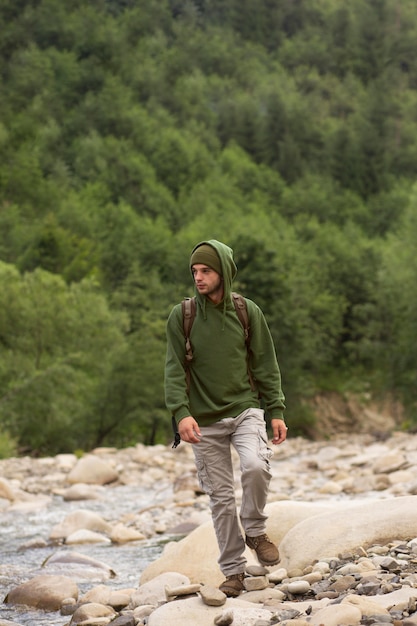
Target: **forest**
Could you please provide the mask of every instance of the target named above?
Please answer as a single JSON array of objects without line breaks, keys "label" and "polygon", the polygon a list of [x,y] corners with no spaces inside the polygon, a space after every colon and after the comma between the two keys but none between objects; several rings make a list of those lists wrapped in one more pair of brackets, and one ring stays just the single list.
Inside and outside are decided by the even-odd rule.
[{"label": "forest", "polygon": [[165,324],[171,307],[194,291],[188,264],[192,247],[202,240],[217,238],[233,248],[238,269],[235,289],[261,305],[271,329],[281,370],[291,434],[312,434],[315,417],[308,400],[327,391],[397,399],[404,408],[404,429],[417,425],[417,3],[413,0],[185,0],[0,0],[0,457],[18,454],[44,455],[99,447],[171,442],[171,420],[164,403]]}]

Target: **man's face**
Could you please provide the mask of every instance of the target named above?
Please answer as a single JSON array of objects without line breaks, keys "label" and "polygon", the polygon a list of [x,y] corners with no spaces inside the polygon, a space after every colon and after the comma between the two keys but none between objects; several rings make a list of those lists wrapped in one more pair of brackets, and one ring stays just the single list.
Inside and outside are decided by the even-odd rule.
[{"label": "man's face", "polygon": [[221,276],[209,266],[202,264],[194,264],[192,267],[192,272],[197,290],[201,294],[209,297],[210,299],[217,300],[219,295],[223,296],[223,284]]}]

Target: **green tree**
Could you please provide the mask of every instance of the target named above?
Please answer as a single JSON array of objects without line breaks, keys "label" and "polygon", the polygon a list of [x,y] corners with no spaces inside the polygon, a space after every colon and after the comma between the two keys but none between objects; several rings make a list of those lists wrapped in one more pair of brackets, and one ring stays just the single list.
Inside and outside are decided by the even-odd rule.
[{"label": "green tree", "polygon": [[417,221],[416,216],[417,196],[415,186],[410,202],[396,231],[388,235],[386,244],[382,248],[382,261],[378,275],[377,309],[379,323],[373,325],[373,353],[379,364],[380,371],[383,376],[380,384],[399,397],[406,398],[409,409],[415,420],[417,416],[415,411],[417,358],[415,347],[417,339],[416,329],[417,309],[416,283],[417,277],[417,262],[415,253],[417,238]]},{"label": "green tree", "polygon": [[87,281],[68,287],[61,277],[40,270],[20,276],[14,267],[3,263],[0,267],[0,280],[3,297],[0,325],[2,350],[0,372],[0,423],[3,430],[8,430],[11,436],[16,438],[21,448],[38,452],[62,452],[92,446],[93,438],[86,437],[87,425],[96,421],[92,409],[98,385],[111,367],[112,361],[124,347],[124,317],[119,313],[110,311],[105,300],[92,282]]}]

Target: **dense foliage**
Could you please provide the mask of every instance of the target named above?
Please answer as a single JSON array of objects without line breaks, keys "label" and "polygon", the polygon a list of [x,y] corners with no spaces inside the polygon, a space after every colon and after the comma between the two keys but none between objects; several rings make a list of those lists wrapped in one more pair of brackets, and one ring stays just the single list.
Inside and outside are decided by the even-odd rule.
[{"label": "dense foliage", "polygon": [[417,186],[417,6],[414,0],[284,0],[274,3],[264,0],[73,0],[0,0],[0,449],[50,453],[94,446],[170,441],[170,419],[163,401],[163,367],[165,351],[165,320],[173,304],[193,292],[187,259],[195,242],[214,237],[233,246],[239,270],[236,288],[263,307],[277,345],[292,432],[307,432],[312,418],[304,406],[310,395],[325,390],[390,393],[406,404],[409,421],[415,419],[417,355]]}]

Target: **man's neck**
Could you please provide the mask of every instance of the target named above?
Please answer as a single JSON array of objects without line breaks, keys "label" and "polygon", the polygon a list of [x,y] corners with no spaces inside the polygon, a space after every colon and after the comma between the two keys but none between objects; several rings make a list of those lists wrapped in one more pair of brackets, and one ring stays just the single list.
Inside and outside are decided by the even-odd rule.
[{"label": "man's neck", "polygon": [[221,288],[208,295],[207,296],[207,297],[212,303],[216,305],[223,301],[224,294],[224,290],[225,289]]}]

